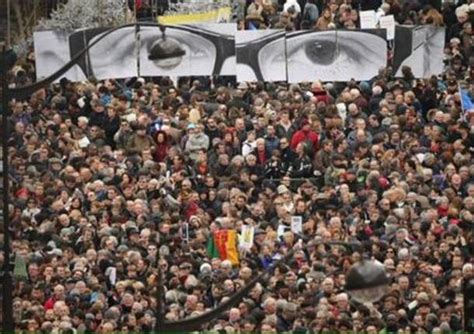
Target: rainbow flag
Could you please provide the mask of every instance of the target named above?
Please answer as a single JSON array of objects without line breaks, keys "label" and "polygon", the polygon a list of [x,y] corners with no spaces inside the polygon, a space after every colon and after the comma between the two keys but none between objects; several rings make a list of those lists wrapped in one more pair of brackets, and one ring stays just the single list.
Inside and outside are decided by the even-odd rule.
[{"label": "rainbow flag", "polygon": [[237,240],[238,236],[235,230],[219,230],[214,232],[210,239],[209,239],[207,248],[208,254],[211,258],[219,258],[222,260],[229,260],[234,265],[239,265],[239,259],[237,247]]}]

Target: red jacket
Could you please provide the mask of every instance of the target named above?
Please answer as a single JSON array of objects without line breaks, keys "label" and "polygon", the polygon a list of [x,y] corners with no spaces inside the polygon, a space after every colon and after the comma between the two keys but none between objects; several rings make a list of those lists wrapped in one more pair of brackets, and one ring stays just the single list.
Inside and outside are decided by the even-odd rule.
[{"label": "red jacket", "polygon": [[319,135],[315,132],[311,130],[310,130],[306,132],[303,130],[299,130],[293,134],[291,141],[290,147],[294,150],[295,150],[299,143],[309,140],[311,142],[315,151],[317,150],[319,141]]},{"label": "red jacket", "polygon": [[155,153],[154,158],[156,162],[164,162],[166,159],[168,155],[168,152],[170,145],[166,143],[160,143],[158,144],[157,144]]},{"label": "red jacket", "polygon": [[[171,145],[169,143],[167,134],[163,131],[158,131],[155,135],[155,140],[157,144],[156,149],[154,154],[154,158],[156,162],[163,162],[167,159],[169,149]],[[164,142],[158,142],[157,138],[160,133],[164,136]]]},{"label": "red jacket", "polygon": [[54,304],[55,304],[56,300],[53,295],[52,297],[48,298],[44,304],[44,308],[47,310],[52,309],[54,308]]}]

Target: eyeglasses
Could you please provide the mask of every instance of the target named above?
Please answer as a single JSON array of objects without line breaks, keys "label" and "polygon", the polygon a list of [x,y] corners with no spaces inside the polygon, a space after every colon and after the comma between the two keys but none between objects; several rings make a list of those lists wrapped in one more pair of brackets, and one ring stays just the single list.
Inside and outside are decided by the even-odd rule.
[{"label": "eyeglasses", "polygon": [[[137,32],[140,36],[140,75],[162,75],[168,73],[168,75],[192,75],[189,64],[191,56],[194,61],[198,60],[202,66],[192,66],[193,75],[232,75],[229,70],[224,68],[224,62],[229,58],[235,55],[235,39],[232,33],[216,32],[194,26],[166,26],[166,37],[168,41],[175,41],[184,53],[183,57],[175,57],[176,65],[170,70],[164,66],[160,66],[160,62],[149,58],[153,47],[164,40],[160,28],[157,24],[142,23],[137,26],[133,24],[121,27],[109,33],[106,29],[88,29],[75,32],[69,36],[69,46],[71,57],[75,57],[89,45],[93,45],[103,34],[107,34],[106,42],[98,42],[97,47],[92,49],[85,55],[79,59],[78,65],[82,70],[85,76],[110,77],[102,55],[104,49],[109,43],[121,45],[122,54],[118,53],[112,58],[111,62],[123,63],[127,61],[135,66],[138,59],[134,58]],[[134,66],[124,66],[127,70],[121,69],[119,76],[125,74],[130,75],[130,68],[135,71]],[[171,94],[176,92],[170,91]]]},{"label": "eyeglasses", "polygon": [[[166,37],[170,40],[175,40],[179,42],[180,47],[186,51],[186,55],[182,57],[180,62],[173,69],[172,73],[177,74],[189,75],[189,55],[193,55],[193,62],[201,60],[201,66],[194,66],[193,72],[197,75],[204,75],[204,73],[219,75],[231,74],[226,72],[223,65],[226,60],[235,55],[235,37],[231,34],[228,35],[200,28],[196,26],[170,26],[166,28]],[[140,24],[140,37],[141,43],[140,64],[140,70],[146,73],[161,73],[167,68],[159,68],[159,64],[149,59],[148,54],[156,43],[161,40],[156,36],[161,36],[160,28],[155,24]]]}]

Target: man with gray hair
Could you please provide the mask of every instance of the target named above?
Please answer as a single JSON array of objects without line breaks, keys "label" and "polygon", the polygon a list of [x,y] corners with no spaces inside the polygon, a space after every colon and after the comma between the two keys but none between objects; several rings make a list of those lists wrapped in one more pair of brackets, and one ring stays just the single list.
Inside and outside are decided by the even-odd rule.
[{"label": "man with gray hair", "polygon": [[297,316],[298,306],[295,304],[290,302],[286,304],[283,310],[282,314],[278,315],[277,326],[277,331],[280,332],[287,332],[292,330],[294,321]]}]

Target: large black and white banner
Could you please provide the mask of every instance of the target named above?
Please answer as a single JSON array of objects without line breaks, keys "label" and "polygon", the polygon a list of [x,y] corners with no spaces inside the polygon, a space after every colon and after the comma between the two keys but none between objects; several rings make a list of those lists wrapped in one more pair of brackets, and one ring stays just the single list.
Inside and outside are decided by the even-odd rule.
[{"label": "large black and white banner", "polygon": [[387,66],[387,45],[385,37],[385,30],[354,31],[350,30],[337,30],[320,32],[308,31],[303,31],[288,34],[286,40],[286,58],[288,69],[288,81],[293,83],[298,82],[319,80],[327,81],[367,80],[376,76],[379,68]]},{"label": "large black and white banner", "polygon": [[416,78],[427,78],[433,75],[441,74],[443,70],[443,54],[445,38],[445,27],[427,26],[396,26],[393,67],[397,77],[402,77],[401,69],[405,66],[409,66],[412,70],[412,72]]},{"label": "large black and white banner", "polygon": [[[161,27],[155,24],[144,24],[123,26],[112,31],[102,28],[96,28],[80,30],[71,33],[52,31],[35,32],[34,37],[38,79],[51,75],[90,46],[92,46],[64,76],[73,81],[79,81],[94,77],[98,79],[161,76],[237,76],[237,81],[287,81],[292,83],[317,80],[328,81],[368,80],[376,76],[380,68],[387,66],[387,46],[386,29],[357,30],[305,31],[286,33],[282,30],[237,31],[235,24],[204,24]],[[394,69],[398,77],[401,73],[401,68],[406,65],[411,67],[415,77],[428,77],[442,72],[443,66],[444,28],[429,26],[411,27],[397,26],[395,37]]]},{"label": "large black and white banner", "polygon": [[[98,42],[90,48],[86,54],[80,58],[77,65],[64,76],[73,81],[79,81],[94,77],[100,80],[108,78],[126,78],[139,76],[184,76],[197,75],[210,76],[236,75],[235,36],[237,29],[236,24],[208,24],[173,26],[166,27],[163,33],[156,24],[141,24],[137,26],[125,26],[110,33],[107,28],[94,28],[75,31],[71,33],[55,31],[40,31],[35,33],[34,37],[38,79],[50,76],[93,43]],[[171,57],[167,54],[175,48]]]},{"label": "large black and white banner", "polygon": [[237,76],[237,81],[241,82],[248,81],[287,81],[286,66],[286,38],[284,30],[257,30],[253,31],[247,30],[245,31],[238,31],[236,35]]}]

